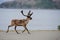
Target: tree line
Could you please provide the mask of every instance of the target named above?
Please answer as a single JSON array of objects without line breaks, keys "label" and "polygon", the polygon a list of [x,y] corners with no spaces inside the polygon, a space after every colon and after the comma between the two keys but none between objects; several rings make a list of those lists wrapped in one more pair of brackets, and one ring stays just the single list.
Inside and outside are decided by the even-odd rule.
[{"label": "tree line", "polygon": [[30,4],[26,3],[28,4],[24,3],[23,6],[21,2],[19,2],[13,1],[1,3],[0,6],[0,8],[29,8],[27,9],[31,8],[35,8],[38,9],[36,8],[45,9],[60,9],[60,4],[59,6],[60,3],[55,4],[57,3],[55,2],[54,2],[51,0],[34,0],[37,2],[33,5]]}]

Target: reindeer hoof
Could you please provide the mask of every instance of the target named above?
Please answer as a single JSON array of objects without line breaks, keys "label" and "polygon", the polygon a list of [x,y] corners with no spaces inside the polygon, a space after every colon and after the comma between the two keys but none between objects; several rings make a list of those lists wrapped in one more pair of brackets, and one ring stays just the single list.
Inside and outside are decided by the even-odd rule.
[{"label": "reindeer hoof", "polygon": [[5,32],[8,33],[8,31]]},{"label": "reindeer hoof", "polygon": [[19,34],[21,33],[16,33]]}]

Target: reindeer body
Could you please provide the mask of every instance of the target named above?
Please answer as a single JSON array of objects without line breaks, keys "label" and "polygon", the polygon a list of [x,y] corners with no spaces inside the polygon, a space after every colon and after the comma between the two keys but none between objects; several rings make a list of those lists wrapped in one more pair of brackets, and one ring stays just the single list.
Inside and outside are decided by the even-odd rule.
[{"label": "reindeer body", "polygon": [[28,24],[29,20],[28,18],[24,19],[20,19],[22,20],[14,19],[12,20],[11,23],[12,26],[23,26]]},{"label": "reindeer body", "polygon": [[26,29],[25,30],[24,29],[22,33],[26,30],[27,30],[29,34],[30,32],[28,30],[26,26],[28,24],[29,20],[33,19],[31,18],[32,12],[30,15],[30,10],[28,14],[29,15],[24,15],[23,12],[23,10],[21,11],[22,15],[23,15],[27,17],[26,19],[19,19],[21,20],[15,19],[11,20],[11,23],[8,27],[7,34],[8,32],[10,27],[11,27],[15,26],[15,30],[17,33],[18,34],[17,30],[16,29],[17,26],[22,26]]}]

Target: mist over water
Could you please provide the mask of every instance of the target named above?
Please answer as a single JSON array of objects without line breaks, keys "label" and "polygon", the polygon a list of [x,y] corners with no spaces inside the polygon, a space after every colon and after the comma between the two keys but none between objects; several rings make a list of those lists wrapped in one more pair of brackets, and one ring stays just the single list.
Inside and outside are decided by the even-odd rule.
[{"label": "mist over water", "polygon": [[[32,19],[32,21],[31,19],[27,26],[28,29],[31,30],[57,30],[57,26],[60,25],[60,10],[50,10],[52,9],[48,10],[50,9],[0,9],[0,29],[3,30],[7,30],[7,28],[10,23],[12,19],[23,19],[27,18],[23,16],[20,12],[22,10],[24,11],[24,14],[27,14],[29,10],[31,10],[32,13],[33,11]],[[18,30],[23,30],[24,28],[20,26],[19,27],[18,25],[17,30],[20,29]],[[10,31],[11,29],[14,30],[14,27],[12,27],[11,26]]]}]

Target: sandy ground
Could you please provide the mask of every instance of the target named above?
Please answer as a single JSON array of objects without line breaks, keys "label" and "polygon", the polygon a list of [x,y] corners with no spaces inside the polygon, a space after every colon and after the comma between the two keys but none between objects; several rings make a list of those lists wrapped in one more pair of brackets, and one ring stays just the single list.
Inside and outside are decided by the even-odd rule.
[{"label": "sandy ground", "polygon": [[7,32],[9,33],[4,32],[0,32],[0,40],[60,40],[60,31],[50,31],[52,30],[48,31],[46,30],[47,31],[41,30],[39,31],[30,31],[31,34],[29,34],[26,32],[22,33],[21,31],[17,31],[21,34],[17,34],[16,32]]}]

